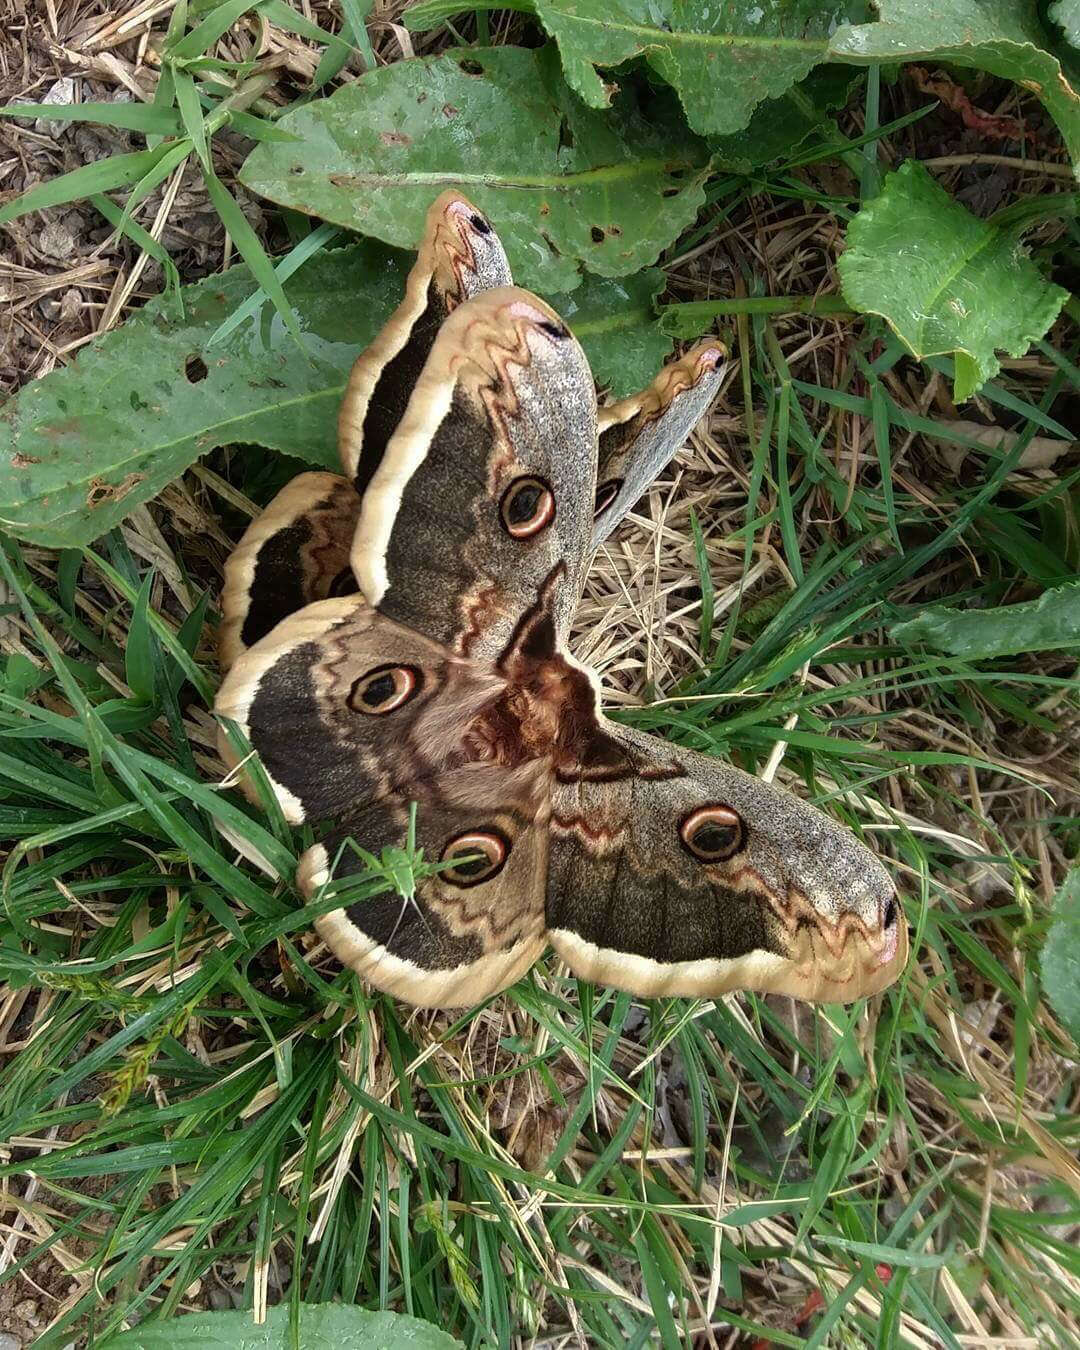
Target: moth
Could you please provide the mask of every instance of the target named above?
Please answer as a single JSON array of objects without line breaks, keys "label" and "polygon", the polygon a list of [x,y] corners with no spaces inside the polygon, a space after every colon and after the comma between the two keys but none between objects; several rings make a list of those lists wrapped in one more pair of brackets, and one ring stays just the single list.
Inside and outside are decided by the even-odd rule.
[{"label": "moth", "polygon": [[[741,988],[838,1003],[882,990],[896,978],[907,957],[906,927],[889,874],[853,833],[790,793],[725,764],[608,720],[602,713],[598,679],[567,651],[567,634],[593,553],[676,451],[715,395],[724,371],[725,349],[708,340],[664,367],[646,391],[600,408],[586,355],[561,318],[543,300],[515,286],[492,223],[452,191],[434,202],[402,302],[351,372],[338,423],[343,474],[307,473],[291,482],[249,529],[227,564],[220,646],[225,676],[215,708],[251,741],[288,822],[330,822],[327,832],[300,860],[296,884],[309,899],[364,868],[350,840],[373,852],[405,842],[413,803],[417,843],[440,867],[407,898],[388,894],[325,913],[315,926],[336,955],[381,990],[419,1006],[467,1007],[515,982],[550,945],[576,975],[645,996],[714,995]],[[232,764],[237,757],[223,733],[221,753]]]}]

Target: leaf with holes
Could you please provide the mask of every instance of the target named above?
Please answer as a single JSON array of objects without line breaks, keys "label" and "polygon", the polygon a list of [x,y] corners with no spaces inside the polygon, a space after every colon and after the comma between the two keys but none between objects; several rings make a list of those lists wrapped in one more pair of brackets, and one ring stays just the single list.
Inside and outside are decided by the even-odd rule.
[{"label": "leaf with holes", "polygon": [[284,285],[304,332],[305,351],[295,343],[272,312],[238,327],[221,344],[207,345],[215,329],[256,287],[245,265],[182,289],[183,311],[165,299],[153,301],[124,325],[86,347],[72,364],[28,385],[0,410],[0,526],[32,542],[59,547],[82,545],[115,525],[137,505],[156,494],[199,456],[223,444],[241,441],[265,445],[323,467],[337,467],[336,416],[348,369],[400,298],[410,260],[371,242],[314,257]]},{"label": "leaf with holes", "polygon": [[849,227],[846,250],[837,263],[845,298],[858,312],[882,315],[916,358],[944,354],[955,355],[955,399],[963,402],[999,370],[998,349],[1018,358],[1051,326],[1068,294],[1045,279],[1014,234],[979,220],[951,199],[922,166],[910,161],[887,177],[880,195],[862,207]]},{"label": "leaf with holes", "polygon": [[823,65],[781,96],[758,105],[746,129],[735,134],[710,138],[714,167],[737,173],[746,173],[793,153],[816,131],[831,128],[839,147],[844,143],[829,113],[846,105],[853,83],[860,75],[850,67],[839,65]]},{"label": "leaf with holes", "polygon": [[[768,99],[778,99],[823,60],[865,65],[911,61],[935,61],[982,70],[1019,84],[1038,95],[1058,124],[1074,162],[1080,160],[1080,94],[1072,64],[1062,62],[1054,52],[1056,33],[1041,24],[1033,0],[874,0],[875,21],[862,0],[841,0],[825,6],[814,0],[729,0],[721,6],[704,0],[521,0],[512,7],[534,13],[549,35],[557,40],[567,81],[590,107],[606,107],[617,84],[599,73],[639,56],[679,92],[690,124],[698,133],[725,136],[746,127],[754,109]],[[452,0],[428,0],[408,9],[404,21],[413,30],[436,26],[456,11]],[[1080,7],[1075,0],[1056,0],[1048,12],[1071,44],[1078,45]]]},{"label": "leaf with holes", "polygon": [[457,50],[434,57],[401,62],[367,73],[328,97],[286,114],[277,125],[303,139],[303,154],[283,144],[260,144],[247,159],[239,176],[246,187],[278,203],[401,246],[416,246],[431,199],[446,187],[458,187],[494,220],[518,282],[539,291],[569,291],[581,282],[581,267],[606,277],[626,276],[649,264],[695,218],[703,202],[708,153],[705,144],[687,132],[673,100],[663,91],[648,99],[646,113],[628,93],[608,114],[591,111],[574,98],[560,78],[556,53],[511,47]]},{"label": "leaf with holes", "polygon": [[[870,65],[883,62],[930,61],[978,69],[1015,82],[1038,95],[1056,121],[1075,164],[1080,157],[1080,93],[1073,74],[1051,50],[1051,36],[1038,19],[1034,0],[876,0],[878,22],[846,25],[837,30],[830,43],[830,59]],[[1072,0],[1058,9],[1057,16],[1062,25],[1074,25],[1077,10]]]},{"label": "leaf with holes", "polygon": [[[323,468],[338,468],[336,418],[349,369],[401,296],[411,257],[370,240],[313,255],[283,285],[304,334],[305,350],[296,345],[269,306],[211,344],[215,331],[257,288],[246,265],[182,289],[183,313],[174,301],[155,300],[122,326],[88,346],[73,363],[29,385],[0,409],[0,526],[31,542],[56,547],[78,547],[111,528],[204,453],[233,441],[260,444]],[[618,281],[589,277],[575,292],[547,296],[578,334],[600,382],[620,396],[649,382],[670,350],[670,340],[660,333],[652,302],[665,283],[662,271],[652,269]]]},{"label": "leaf with holes", "polygon": [[1050,1002],[1076,1042],[1080,1045],[1080,866],[1069,872],[1054,901],[1054,918],[1046,936],[1041,958],[1043,984]]},{"label": "leaf with holes", "polygon": [[[110,1338],[102,1350],[285,1350],[294,1343],[290,1330],[290,1308],[286,1302],[270,1308],[263,1323],[255,1324],[250,1311],[201,1312],[164,1320],[148,1322]],[[350,1304],[301,1304],[299,1311],[299,1343],[307,1350],[461,1350],[461,1342],[433,1324],[413,1317],[386,1311],[369,1311]]]},{"label": "leaf with holes", "polygon": [[[700,134],[727,135],[746,127],[757,104],[782,95],[826,56],[829,36],[838,23],[869,17],[865,0],[821,4],[819,0],[728,0],[721,5],[701,0],[530,0],[528,7],[558,45],[566,81],[590,108],[606,108],[619,85],[604,80],[597,67],[608,70],[640,55],[678,94],[691,127]],[[441,1],[420,5],[407,12],[406,23],[420,29],[445,18],[447,6]]]}]

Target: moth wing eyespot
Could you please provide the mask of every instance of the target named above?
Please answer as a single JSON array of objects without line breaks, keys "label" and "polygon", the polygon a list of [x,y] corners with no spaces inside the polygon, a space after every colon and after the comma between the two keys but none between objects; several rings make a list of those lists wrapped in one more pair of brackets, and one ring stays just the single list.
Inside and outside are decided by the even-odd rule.
[{"label": "moth wing eyespot", "polygon": [[473,830],[452,839],[444,846],[439,861],[448,862],[458,857],[463,860],[439,872],[441,880],[460,887],[471,886],[490,880],[502,870],[510,851],[510,843],[500,832],[492,830]]},{"label": "moth wing eyespot", "polygon": [[551,524],[555,516],[555,501],[553,492],[545,481],[537,477],[525,476],[514,480],[504,492],[500,505],[500,516],[504,529],[515,539],[527,539],[533,537]]},{"label": "moth wing eyespot", "polygon": [[383,715],[396,710],[416,696],[422,686],[422,677],[419,670],[412,666],[387,664],[373,668],[353,682],[347,702],[351,710],[368,715]]},{"label": "moth wing eyespot", "polygon": [[489,235],[492,231],[490,224],[482,217],[478,213],[474,213],[469,218],[469,223],[474,230],[479,234],[484,235]]},{"label": "moth wing eyespot", "polygon": [[898,908],[895,897],[890,896],[884,907],[882,921],[883,930],[887,930],[893,927],[897,920],[898,912]]},{"label": "moth wing eyespot", "polygon": [[720,802],[701,806],[688,814],[682,821],[679,828],[680,841],[695,860],[706,863],[720,862],[729,859],[742,848],[745,837],[745,826],[739,814],[730,807]]}]

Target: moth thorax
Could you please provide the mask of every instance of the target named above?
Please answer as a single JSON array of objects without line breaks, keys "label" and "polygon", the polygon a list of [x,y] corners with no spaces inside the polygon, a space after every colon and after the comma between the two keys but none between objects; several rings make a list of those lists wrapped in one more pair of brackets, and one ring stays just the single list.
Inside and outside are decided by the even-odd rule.
[{"label": "moth thorax", "polygon": [[577,763],[596,732],[596,694],[587,673],[557,656],[542,660],[518,660],[505,691],[474,719],[465,739],[471,757],[513,766],[540,758]]},{"label": "moth thorax", "polygon": [[537,753],[551,755],[558,761],[577,762],[596,729],[596,694],[587,673],[557,655],[552,658],[529,664],[521,673],[521,678],[515,687],[515,704],[520,716],[523,741]]}]

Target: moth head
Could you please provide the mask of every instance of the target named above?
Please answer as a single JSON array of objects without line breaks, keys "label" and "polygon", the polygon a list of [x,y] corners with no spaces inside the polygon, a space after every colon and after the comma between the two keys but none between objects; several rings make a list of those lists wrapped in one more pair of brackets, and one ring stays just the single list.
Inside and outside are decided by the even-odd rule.
[{"label": "moth head", "polygon": [[[441,195],[432,206],[429,215],[429,230],[436,243],[434,261],[434,283],[445,297],[449,309],[483,291],[511,284],[512,279],[506,255],[498,236],[486,216],[461,194],[451,191]],[[432,220],[436,228],[431,231]]]}]

